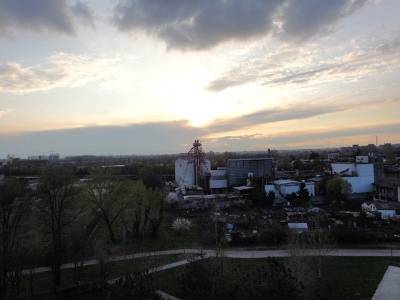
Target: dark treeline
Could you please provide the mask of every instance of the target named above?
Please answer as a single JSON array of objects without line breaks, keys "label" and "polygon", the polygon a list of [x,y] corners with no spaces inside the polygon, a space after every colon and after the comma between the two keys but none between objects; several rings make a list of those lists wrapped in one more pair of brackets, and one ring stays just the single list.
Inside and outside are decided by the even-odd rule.
[{"label": "dark treeline", "polygon": [[52,293],[56,298],[62,286],[61,265],[66,262],[74,262],[74,282],[79,285],[83,262],[89,258],[95,257],[101,261],[105,259],[114,245],[130,243],[157,237],[163,220],[165,191],[162,179],[150,170],[142,171],[138,180],[132,181],[115,176],[106,169],[91,173],[91,179],[86,181],[79,180],[75,168],[51,166],[43,169],[39,175],[40,179],[35,189],[30,189],[21,180],[6,176],[0,186],[0,299],[17,299],[20,295],[21,282],[29,277],[30,293],[35,295],[35,284],[32,274],[23,276],[22,271],[41,266],[51,267]]}]

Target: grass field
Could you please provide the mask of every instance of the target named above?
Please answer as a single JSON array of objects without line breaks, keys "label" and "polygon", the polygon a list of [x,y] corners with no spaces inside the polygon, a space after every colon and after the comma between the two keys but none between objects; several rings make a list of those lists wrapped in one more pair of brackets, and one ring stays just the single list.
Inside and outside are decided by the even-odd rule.
[{"label": "grass field", "polygon": [[[185,255],[165,255],[163,256],[158,256],[134,259],[126,261],[107,263],[105,269],[107,273],[107,279],[111,279],[125,275],[129,273],[140,271],[177,261],[185,258]],[[52,284],[52,278],[50,272],[41,273],[33,275],[33,292],[35,293],[51,292]],[[88,266],[81,269],[80,280],[80,284],[95,283],[100,282],[100,269],[99,265],[94,265],[92,266]],[[73,269],[62,270],[62,284],[61,289],[69,288],[76,286]],[[30,295],[30,282],[29,275],[23,277],[21,288],[21,295]]]},{"label": "grass field", "polygon": [[[389,265],[400,266],[400,258],[382,257],[326,257],[322,269],[322,277],[317,280],[315,285],[313,294],[319,294],[321,297],[317,299],[335,300],[352,300],[371,299],[372,296],[384,273]],[[187,257],[183,255],[168,255],[166,256],[136,259],[128,261],[111,263],[107,264],[107,278],[109,279],[122,276],[129,272],[139,271],[145,269],[162,265],[185,258]],[[185,266],[161,272],[154,275],[156,287],[170,294],[178,297],[182,297],[178,280],[179,277],[183,276],[185,270],[189,266]],[[234,274],[251,273],[261,266],[266,265],[266,259],[230,259],[226,258],[223,262],[225,272]],[[51,287],[51,273],[43,273],[35,275],[34,280],[34,293],[50,291]],[[100,281],[99,265],[82,268],[81,283],[86,283]],[[62,276],[63,288],[74,287],[74,270],[64,270]],[[25,277],[22,287],[23,294],[29,295],[29,278]],[[288,258],[278,258],[284,263],[288,263]]]},{"label": "grass field", "polygon": [[[370,300],[389,264],[390,265],[400,266],[400,258],[364,257],[327,257],[323,266],[322,272],[322,276],[317,282],[314,291],[322,297],[317,299],[335,300],[357,300],[366,299]],[[156,278],[159,289],[178,297],[182,297],[177,279],[187,266],[185,266],[156,274]],[[254,270],[266,263],[266,259],[225,259],[224,266],[224,271],[231,272],[234,268],[240,270]],[[279,259],[287,264],[288,259]]]}]

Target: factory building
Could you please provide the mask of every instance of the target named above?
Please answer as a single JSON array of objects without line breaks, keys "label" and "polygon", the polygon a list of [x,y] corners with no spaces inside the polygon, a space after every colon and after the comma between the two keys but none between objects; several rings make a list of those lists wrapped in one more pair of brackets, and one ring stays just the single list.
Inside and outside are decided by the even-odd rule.
[{"label": "factory building", "polygon": [[194,186],[194,161],[190,161],[187,159],[177,159],[175,162],[175,178],[176,184],[180,187]]},{"label": "factory building", "polygon": [[227,164],[227,169],[228,185],[231,187],[245,185],[247,184],[247,179],[250,177],[257,179],[258,178],[264,179],[269,178],[273,178],[274,172],[273,162],[271,158],[249,158],[245,159],[228,159]]},{"label": "factory building", "polygon": [[348,182],[351,186],[353,194],[364,193],[370,193],[374,191],[375,175],[375,171],[374,164],[368,162],[368,158],[362,157],[357,157],[355,163],[332,163],[331,166],[333,175],[337,175],[341,177]]},{"label": "factory building", "polygon": [[196,173],[198,174],[199,178],[209,176],[211,167],[211,162],[208,160],[203,160],[199,165],[200,167],[198,171],[196,169],[196,165],[194,160],[186,159],[177,159],[175,162],[175,181],[179,187],[190,187],[198,185],[198,181],[196,184]]},{"label": "factory building", "polygon": [[227,172],[226,168],[219,168],[216,170],[211,170],[210,172],[209,187],[212,193],[218,193],[223,192],[227,189],[228,185],[227,178]]},{"label": "factory building", "polygon": [[211,162],[205,158],[205,154],[202,149],[202,145],[199,140],[195,140],[192,147],[188,153],[187,158],[181,159],[177,159],[175,162],[175,181],[179,188],[190,188],[195,186],[198,187],[208,188],[208,178],[210,175],[211,166]]}]

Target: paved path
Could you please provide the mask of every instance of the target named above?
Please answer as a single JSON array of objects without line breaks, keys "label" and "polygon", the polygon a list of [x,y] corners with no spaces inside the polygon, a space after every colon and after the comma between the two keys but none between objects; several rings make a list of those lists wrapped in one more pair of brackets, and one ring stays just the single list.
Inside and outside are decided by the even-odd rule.
[{"label": "paved path", "polygon": [[[297,254],[304,256],[320,255],[329,256],[359,257],[360,256],[386,257],[395,256],[400,256],[400,250],[382,249],[332,249],[327,251],[309,250],[300,250]],[[224,256],[232,258],[255,258],[278,257],[286,257],[290,256],[290,250],[253,250],[228,250],[224,252]]]},{"label": "paved path", "polygon": [[[205,256],[199,256],[192,259],[186,259],[178,261],[164,265],[157,267],[155,267],[148,270],[149,274],[150,274],[166,270],[171,269],[185,265],[190,263],[194,261],[205,259],[209,257],[208,255],[203,255]],[[109,284],[113,284],[120,279],[121,279],[121,275],[120,277],[114,278],[107,281]]]},{"label": "paved path", "polygon": [[400,268],[398,267],[389,266],[383,277],[383,278],[373,296],[372,300],[400,300]]},{"label": "paved path", "polygon": [[180,300],[180,299],[166,293],[160,290],[156,290],[156,294],[158,294],[162,299],[167,300]]},{"label": "paved path", "polygon": [[[211,257],[216,255],[215,250],[203,249],[176,249],[170,250],[149,252],[130,254],[131,255],[114,256],[108,259],[108,262],[117,262],[139,258],[152,257],[166,255],[189,254],[198,255],[202,254]],[[324,252],[323,255],[328,256],[347,256],[354,257],[365,256],[386,257],[395,256],[400,257],[400,250],[382,249],[331,249],[331,250]],[[225,250],[223,253],[224,257],[248,259],[253,258],[282,257],[286,257],[290,256],[290,250],[244,250],[236,249],[234,250]],[[52,270],[48,267],[39,267],[31,270],[23,270],[23,274],[28,274],[31,272],[34,274],[48,272]],[[319,251],[309,250],[302,250],[301,255],[307,256],[314,255],[318,255]],[[82,266],[91,266],[99,263],[98,259],[91,259],[84,262]],[[61,266],[61,269],[70,269],[74,268],[74,263],[66,263]]]}]

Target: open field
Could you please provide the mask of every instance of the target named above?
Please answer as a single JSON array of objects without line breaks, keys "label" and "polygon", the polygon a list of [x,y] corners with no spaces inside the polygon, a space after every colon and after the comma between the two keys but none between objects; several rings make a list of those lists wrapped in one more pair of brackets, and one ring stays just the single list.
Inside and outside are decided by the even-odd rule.
[{"label": "open field", "polygon": [[[316,294],[324,296],[318,299],[334,300],[370,300],[388,266],[391,265],[400,266],[400,258],[388,257],[327,257],[323,266],[322,273],[322,278],[317,281]],[[184,266],[156,274],[156,278],[158,288],[177,297],[181,297],[178,281],[177,279],[188,266]],[[226,258],[224,261],[224,272],[231,272],[235,269],[237,275],[242,271],[248,271],[255,270],[259,267],[265,265],[267,259],[230,259]],[[288,258],[277,258],[281,261],[288,263]]]}]

